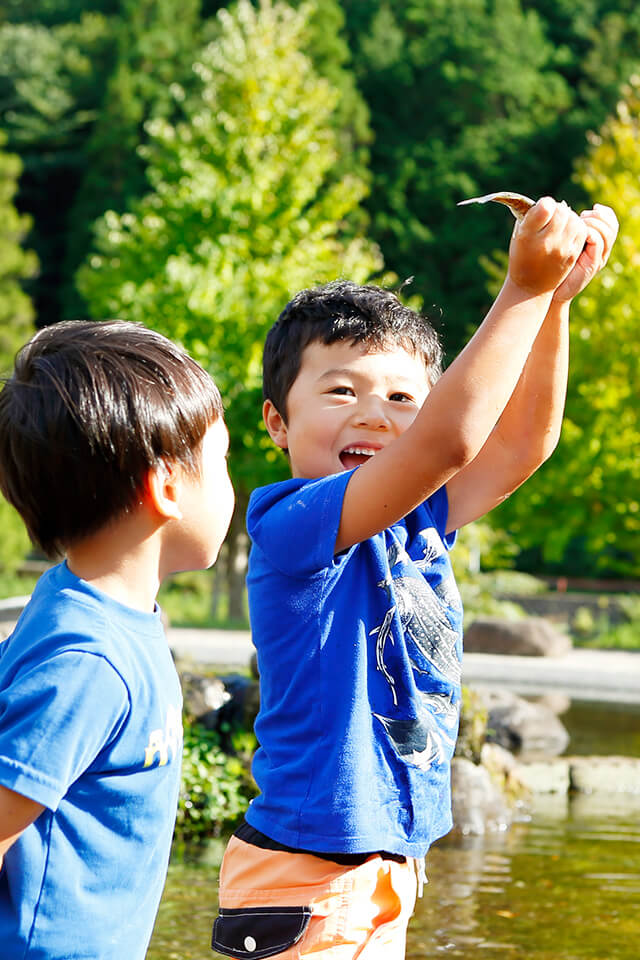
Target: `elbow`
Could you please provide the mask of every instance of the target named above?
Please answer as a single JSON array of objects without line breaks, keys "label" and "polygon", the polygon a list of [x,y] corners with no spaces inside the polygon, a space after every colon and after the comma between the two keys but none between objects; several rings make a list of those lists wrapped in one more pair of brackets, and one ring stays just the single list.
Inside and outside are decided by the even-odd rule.
[{"label": "elbow", "polygon": [[476,458],[482,447],[474,443],[462,434],[447,438],[446,443],[446,451],[447,465],[454,474],[469,464]]},{"label": "elbow", "polygon": [[558,444],[559,436],[549,436],[539,442],[523,447],[515,458],[517,466],[517,471],[521,477],[520,482],[523,482],[538,470],[546,461],[550,459]]},{"label": "elbow", "polygon": [[556,431],[550,431],[540,438],[538,444],[534,445],[530,453],[531,457],[535,464],[534,469],[538,469],[541,466],[551,457],[558,445],[560,437],[560,430]]}]

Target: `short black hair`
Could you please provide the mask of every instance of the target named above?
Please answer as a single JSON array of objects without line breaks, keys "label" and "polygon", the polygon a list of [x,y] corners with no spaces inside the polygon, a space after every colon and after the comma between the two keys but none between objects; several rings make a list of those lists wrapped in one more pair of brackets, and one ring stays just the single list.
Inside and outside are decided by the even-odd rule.
[{"label": "short black hair", "polygon": [[162,335],[134,322],[116,321],[63,321],[40,330],[17,354],[14,370],[0,393],[0,490],[21,515],[33,542],[49,555],[56,555],[129,510],[138,502],[148,471],[164,460],[175,461],[195,476],[200,470],[200,444],[209,426],[223,415],[221,397],[210,375],[185,352]]},{"label": "short black hair", "polygon": [[267,335],[263,358],[263,394],[265,399],[270,399],[286,422],[288,393],[300,370],[303,351],[310,343],[318,341],[326,345],[342,340],[365,344],[373,348],[399,346],[423,358],[430,384],[434,384],[442,372],[442,349],[438,335],[428,319],[403,304],[394,292],[374,285],[361,285],[345,280],[337,280],[323,285],[302,290],[290,300]]}]

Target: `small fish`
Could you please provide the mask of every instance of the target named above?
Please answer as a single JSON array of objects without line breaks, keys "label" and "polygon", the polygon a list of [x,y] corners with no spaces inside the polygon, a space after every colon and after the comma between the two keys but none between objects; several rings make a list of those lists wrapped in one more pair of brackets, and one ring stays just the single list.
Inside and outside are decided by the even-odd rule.
[{"label": "small fish", "polygon": [[504,191],[472,198],[459,202],[457,206],[475,203],[479,203],[483,204],[491,201],[495,201],[506,205],[512,212],[517,221],[521,221],[527,212],[536,202],[529,197],[516,193]]}]

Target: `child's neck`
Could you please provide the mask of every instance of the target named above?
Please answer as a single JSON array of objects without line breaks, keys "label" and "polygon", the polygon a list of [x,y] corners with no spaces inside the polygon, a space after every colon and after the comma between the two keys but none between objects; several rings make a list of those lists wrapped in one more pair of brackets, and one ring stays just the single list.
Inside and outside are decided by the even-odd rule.
[{"label": "child's neck", "polygon": [[144,612],[153,612],[161,578],[159,567],[159,548],[154,531],[146,529],[144,518],[128,516],[122,520],[114,522],[69,548],[67,555],[67,563],[71,572],[122,604]]}]

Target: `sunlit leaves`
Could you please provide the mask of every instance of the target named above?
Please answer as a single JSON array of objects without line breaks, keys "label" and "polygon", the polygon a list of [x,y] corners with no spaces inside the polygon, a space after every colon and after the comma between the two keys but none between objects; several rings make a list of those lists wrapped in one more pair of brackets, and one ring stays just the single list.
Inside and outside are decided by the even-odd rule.
[{"label": "sunlit leaves", "polygon": [[[21,166],[19,158],[2,150],[5,142],[5,136],[0,133],[0,375],[7,375],[11,370],[15,353],[32,331],[33,309],[30,300],[21,287],[21,283],[35,274],[37,267],[36,256],[32,252],[23,250],[22,243],[29,227],[28,218],[17,213],[13,201]],[[21,521],[13,509],[0,496],[0,522],[3,537],[0,541],[0,565],[5,570],[15,570],[24,557],[28,546],[28,540]]]},{"label": "sunlit leaves", "polygon": [[570,551],[580,549],[575,561],[584,569],[611,571],[636,576],[640,573],[640,324],[638,313],[640,295],[640,77],[632,77],[614,114],[599,133],[592,135],[587,156],[577,165],[576,180],[595,201],[615,208],[622,228],[608,265],[572,307],[570,383],[561,445],[547,465],[497,513],[497,521],[507,523],[525,546],[540,546],[546,559],[571,565]]},{"label": "sunlit leaves", "polygon": [[232,436],[232,465],[236,479],[246,490],[272,469],[264,456],[265,436],[259,430],[260,353],[265,334],[292,293],[302,287],[343,275],[362,282],[383,266],[375,245],[344,227],[366,191],[365,182],[353,174],[336,178],[337,138],[331,119],[340,97],[328,81],[320,77],[305,54],[310,10],[264,0],[256,7],[243,0],[235,8],[220,11],[218,36],[199,54],[194,69],[200,87],[179,100],[185,119],[177,124],[158,118],[146,125],[150,143],[143,149],[152,190],[123,216],[109,213],[96,224],[95,250],[77,277],[94,317],[118,316],[139,320],[182,342],[198,359],[212,369],[224,393]]}]

